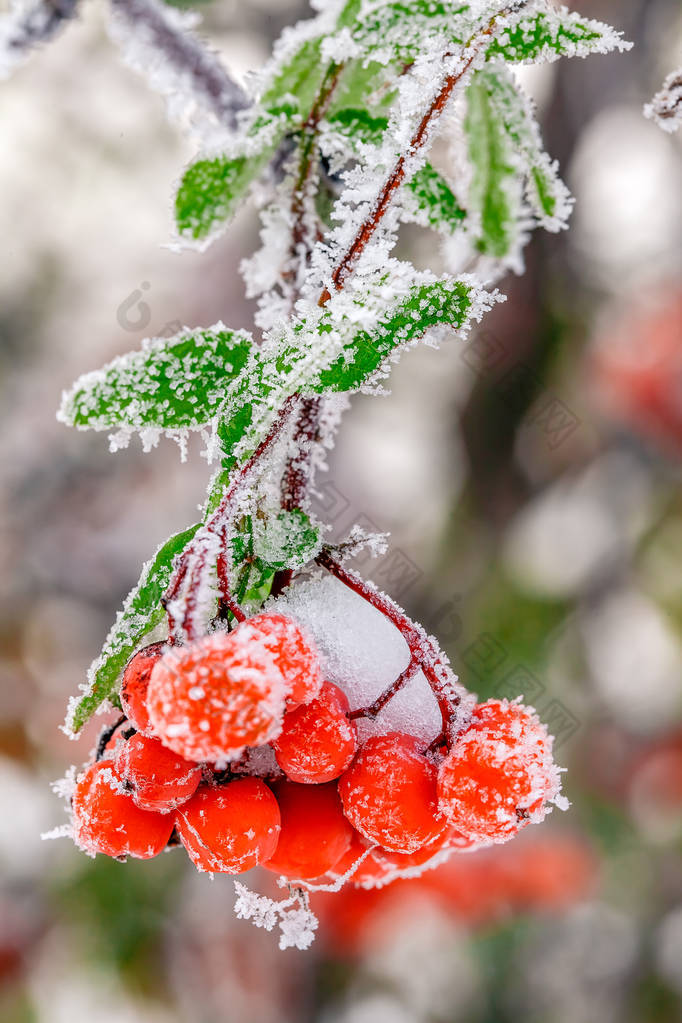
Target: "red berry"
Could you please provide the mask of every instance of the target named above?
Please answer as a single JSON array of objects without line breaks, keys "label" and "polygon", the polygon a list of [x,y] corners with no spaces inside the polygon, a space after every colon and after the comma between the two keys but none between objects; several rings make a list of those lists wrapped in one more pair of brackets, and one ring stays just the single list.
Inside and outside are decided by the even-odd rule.
[{"label": "red berry", "polygon": [[73,826],[75,843],[90,856],[99,853],[118,858],[129,856],[146,859],[156,856],[166,845],[173,829],[173,817],[144,810],[135,805],[112,761],[106,760],[91,765],[79,778],[72,799]]},{"label": "red berry", "polygon": [[559,774],[552,758],[552,741],[534,713],[521,705],[503,700],[491,700],[475,708],[470,724],[440,766],[438,778],[439,803],[449,822],[472,840],[501,842],[510,838],[530,821],[542,820],[546,812],[545,803],[559,794]]},{"label": "red berry", "polygon": [[288,707],[310,702],[320,691],[323,681],[318,652],[314,642],[296,621],[279,613],[263,612],[252,617],[238,627],[237,631],[247,626],[258,631],[280,670],[284,679]]},{"label": "red berry", "polygon": [[248,871],[270,857],[275,850],[280,832],[280,813],[277,801],[265,783],[257,778],[235,779],[220,787],[201,786],[190,800],[179,808],[176,815],[176,826],[180,838],[194,864],[200,871],[236,874]]},{"label": "red berry", "polygon": [[357,741],[357,727],[345,716],[350,706],[344,692],[333,684],[326,682],[315,699],[306,705],[299,706],[285,715],[281,733],[273,743],[277,762],[291,780],[299,783],[316,784],[328,782],[338,777],[350,763],[355,753]]},{"label": "red berry", "polygon": [[300,785],[287,781],[275,783],[274,790],[280,809],[282,821],[282,829],[275,853],[263,866],[274,872],[295,879],[317,878],[333,868],[349,848],[354,830],[344,816],[336,785],[332,783],[323,785]]},{"label": "red berry", "polygon": [[120,695],[122,708],[131,725],[139,732],[143,734],[152,734],[146,702],[149,682],[152,671],[167,644],[163,642],[157,642],[146,647],[137,652],[129,661],[123,673]]},{"label": "red berry", "polygon": [[115,759],[116,769],[131,790],[133,801],[141,808],[164,813],[174,809],[193,795],[201,780],[201,769],[196,763],[188,761],[163,745],[158,739],[146,737],[138,733],[118,745]]},{"label": "red berry", "polygon": [[204,637],[186,646],[169,648],[157,663],[151,675],[148,693],[148,708],[154,732],[165,745],[187,759],[197,761],[219,761],[239,756],[244,747],[266,743],[279,732],[284,708],[284,687],[281,675],[258,633],[245,623],[230,634],[218,633]]},{"label": "red berry", "polygon": [[339,781],[339,789],[346,816],[365,837],[386,849],[396,852],[413,852],[434,839],[444,830],[445,820],[439,815],[436,787],[436,767],[421,751],[422,743],[416,737],[394,732],[369,738],[349,768]]}]

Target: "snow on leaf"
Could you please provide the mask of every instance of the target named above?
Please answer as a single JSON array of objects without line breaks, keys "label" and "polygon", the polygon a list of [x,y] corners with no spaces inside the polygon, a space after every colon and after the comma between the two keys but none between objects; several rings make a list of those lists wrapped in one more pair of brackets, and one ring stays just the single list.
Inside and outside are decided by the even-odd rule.
[{"label": "snow on leaf", "polygon": [[385,369],[387,361],[435,327],[463,328],[492,304],[494,297],[476,289],[471,281],[418,273],[393,259],[379,271],[364,275],[357,284],[336,293],[323,309],[312,301],[298,303],[299,320],[272,333],[258,352],[252,353],[248,366],[231,387],[217,431],[224,454],[223,464],[227,469],[251,452],[264,437],[284,400],[294,393],[333,393],[355,391]]},{"label": "snow on leaf", "polygon": [[416,171],[406,185],[407,194],[403,219],[410,219],[418,223],[449,234],[460,228],[466,215],[450,186],[442,175],[431,164],[427,163]]},{"label": "snow on leaf", "polygon": [[129,594],[105,642],[102,652],[89,669],[87,683],[83,686],[81,695],[71,698],[63,731],[74,739],[76,734],[104,701],[113,697],[116,692],[122,670],[143,637],[160,622],[164,614],[160,600],[169,583],[175,557],[182,552],[199,528],[197,524],[169,538],[157,551],[153,558],[144,565],[139,581]]},{"label": "snow on leaf", "polygon": [[528,63],[553,61],[563,56],[575,56],[584,57],[591,53],[606,53],[615,50],[623,51],[630,48],[632,44],[625,42],[620,34],[608,25],[568,10],[565,6],[550,8],[543,3],[540,10],[532,12],[521,12],[499,35],[492,39],[487,51],[489,59],[499,57],[510,63]]},{"label": "snow on leaf", "polygon": [[[329,367],[320,370],[318,377],[308,386],[317,392],[355,390],[379,369],[385,361],[398,347],[411,344],[423,337],[430,328],[444,325],[459,329],[466,322],[472,303],[471,288],[467,283],[449,278],[416,284],[398,301],[391,305],[370,329],[357,331]],[[333,313],[322,316],[317,329],[322,336],[328,330]]]},{"label": "snow on leaf", "polygon": [[655,122],[663,131],[673,133],[679,129],[682,124],[682,68],[667,76],[663,83],[662,87],[654,96],[651,101],[644,106],[644,115]]},{"label": "snow on leaf", "polygon": [[[417,170],[405,184],[403,218],[450,234],[460,227],[466,214],[459,204],[450,186],[442,175],[431,164],[427,163]],[[370,162],[372,157],[358,149],[358,142],[365,146],[379,146],[389,124],[388,116],[373,116],[364,109],[344,108],[327,119],[326,128],[336,132],[347,140],[350,148]]]},{"label": "snow on leaf", "polygon": [[257,557],[273,568],[301,568],[314,558],[321,548],[320,530],[311,523],[307,514],[298,508],[290,511],[282,511],[275,515],[268,515],[264,521],[260,518],[256,518],[253,529],[253,549]]},{"label": "snow on leaf", "polygon": [[242,126],[242,133],[224,153],[205,154],[191,163],[183,175],[175,198],[175,222],[180,236],[186,240],[207,242],[222,229],[233,216],[254,182],[260,177],[286,134],[300,128],[311,110],[329,65],[322,55],[321,48],[325,33],[331,32],[355,11],[357,0],[347,0],[337,19],[328,12],[286,30],[275,46],[273,57],[257,80],[259,92]]},{"label": "snow on leaf", "polygon": [[366,4],[354,30],[354,38],[362,46],[365,53],[384,63],[391,61],[411,62],[425,50],[440,43],[443,50],[452,45],[463,45],[470,36],[473,22],[470,4],[451,3],[446,0],[399,0],[389,3],[382,1]]},{"label": "snow on leaf", "polygon": [[484,82],[490,101],[523,163],[527,179],[526,197],[539,223],[547,230],[556,231],[565,228],[573,201],[568,190],[558,175],[556,163],[551,161],[544,149],[531,104],[510,74],[501,67],[490,67],[478,73],[479,81]]},{"label": "snow on leaf", "polygon": [[181,236],[196,240],[205,240],[225,226],[235,213],[251,186],[259,177],[272,157],[283,133],[283,128],[276,134],[270,133],[264,137],[262,147],[249,155],[242,153],[201,158],[189,165],[182,177],[175,199],[175,223]]},{"label": "snow on leaf", "polygon": [[472,169],[467,208],[479,218],[475,231],[475,246],[482,254],[502,261],[507,266],[519,265],[518,253],[524,240],[520,226],[522,209],[521,166],[503,122],[479,73],[473,78],[467,90],[467,110],[464,124],[468,142],[468,153]]},{"label": "snow on leaf", "polygon": [[209,422],[215,416],[227,386],[242,370],[248,358],[252,343],[251,335],[244,331],[232,331],[218,324],[205,331],[190,331],[187,327],[170,339],[153,339],[144,341],[141,349],[117,358],[100,370],[83,375],[63,398],[57,418],[69,425],[98,430],[122,427],[127,430],[143,430],[150,427],[160,430],[196,429]]}]

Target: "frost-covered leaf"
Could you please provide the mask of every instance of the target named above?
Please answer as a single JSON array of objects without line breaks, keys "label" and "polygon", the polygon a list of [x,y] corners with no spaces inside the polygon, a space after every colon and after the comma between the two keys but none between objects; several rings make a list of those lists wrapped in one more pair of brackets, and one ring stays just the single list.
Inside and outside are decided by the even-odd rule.
[{"label": "frost-covered leaf", "polygon": [[[336,294],[324,309],[312,304],[293,326],[267,341],[258,353],[253,353],[246,370],[234,384],[226,401],[225,415],[218,427],[224,468],[231,468],[237,460],[253,450],[266,434],[276,412],[288,396],[297,393],[325,393],[357,390],[375,376],[400,349],[417,341],[433,327],[451,326],[459,329],[490,304],[491,296],[476,291],[469,282],[411,272],[400,277],[401,264],[391,261],[388,271],[372,275],[354,292],[350,289]],[[391,275],[398,269],[395,281]]]},{"label": "frost-covered leaf", "polygon": [[355,108],[351,107],[339,109],[327,118],[327,124],[336,131],[347,139],[351,144],[359,142],[366,144],[376,145],[380,144],[388,125],[388,117],[384,115],[374,116],[364,108]]},{"label": "frost-covered leaf", "polygon": [[[420,339],[430,328],[444,325],[459,328],[466,322],[472,303],[471,287],[465,282],[449,279],[416,285],[404,296],[393,304],[371,328],[355,332],[332,363],[318,372],[307,386],[315,392],[355,390],[377,372],[389,356],[399,348]],[[322,317],[316,328],[321,337],[331,329],[332,313]]]},{"label": "frost-covered leaf", "polygon": [[489,94],[485,81],[479,74],[474,77],[467,90],[467,109],[465,123],[471,169],[468,209],[479,217],[475,240],[478,251],[499,260],[512,260],[519,242],[521,201],[520,167],[509,135]]},{"label": "frost-covered leaf", "polygon": [[308,516],[300,508],[289,511],[281,511],[275,516],[267,516],[264,522],[256,518],[253,529],[253,548],[255,555],[268,565],[277,569],[287,568],[298,569],[309,563],[322,547],[319,528],[313,525]]},{"label": "frost-covered leaf", "polygon": [[[321,16],[287,31],[276,45],[273,57],[263,72],[260,95],[253,104],[241,138],[236,139],[229,153],[201,157],[190,165],[183,174],[175,200],[175,220],[179,235],[199,242],[214,234],[232,218],[254,182],[260,177],[286,134],[300,129],[313,106],[331,62],[323,58],[322,45],[329,26]],[[336,26],[341,27],[355,16],[359,0],[348,0],[337,17]]]},{"label": "frost-covered leaf", "polygon": [[289,119],[305,116],[313,104],[326,70],[326,64],[321,55],[322,38],[318,37],[304,40],[288,59],[279,65],[275,62],[270,81],[259,101],[259,106],[263,112],[255,121],[256,128],[267,122],[268,117],[277,117],[282,114]]},{"label": "frost-covered leaf", "polygon": [[63,398],[58,417],[69,425],[99,430],[120,427],[135,429],[150,427],[166,430],[194,428],[210,421],[217,411],[227,386],[245,366],[252,346],[252,339],[246,331],[232,331],[219,324],[207,331],[183,332],[170,339],[145,340],[141,349],[117,358],[100,370],[83,375]]},{"label": "frost-covered leaf", "polygon": [[[445,0],[399,0],[390,3],[380,0],[365,7],[354,31],[354,38],[363,48],[364,53],[378,60],[412,62],[422,53],[440,48],[445,52],[467,43],[478,27],[500,12],[502,5],[494,3],[462,4]],[[584,56],[593,52],[605,52],[629,47],[610,26],[569,11],[566,7],[554,8],[536,2],[533,9],[506,16],[504,28],[491,36],[486,48],[487,59],[502,58],[509,63],[550,61],[562,56]]]},{"label": "frost-covered leaf", "polygon": [[224,155],[200,159],[190,165],[183,174],[175,199],[175,218],[178,232],[195,240],[206,239],[233,216],[253,183],[260,175],[271,158],[281,137],[282,133],[276,134],[269,133],[264,139],[262,149],[250,155],[239,154],[231,156]]},{"label": "frost-covered leaf", "polygon": [[630,48],[631,44],[624,42],[620,34],[606,24],[587,18],[563,6],[555,9],[549,7],[539,11],[521,12],[511,23],[496,36],[492,38],[487,50],[488,59],[499,57],[510,63],[529,63],[551,61],[563,56],[586,56],[591,53],[605,53],[615,49],[622,50]]},{"label": "frost-covered leaf", "polygon": [[446,180],[431,164],[427,163],[406,182],[407,201],[405,210],[416,222],[447,233],[453,233],[461,226],[466,214]]},{"label": "frost-covered leaf", "polygon": [[364,52],[383,62],[394,61],[410,63],[426,50],[441,42],[444,51],[449,45],[462,45],[470,35],[474,21],[469,4],[452,3],[447,0],[399,0],[387,3],[383,0],[366,5],[354,29],[354,38],[363,48]]},{"label": "frost-covered leaf", "polygon": [[[405,182],[404,218],[446,233],[452,233],[460,227],[466,215],[447,181],[428,161]],[[374,116],[363,109],[343,108],[327,119],[327,126],[348,140],[350,148],[357,152],[359,142],[365,145],[379,146],[388,126],[388,117],[381,115]]]},{"label": "frost-covered leaf", "polygon": [[72,698],[68,710],[65,728],[68,734],[76,734],[103,702],[115,696],[123,668],[143,637],[162,620],[164,613],[160,600],[169,583],[175,557],[182,552],[199,528],[199,523],[173,536],[160,547],[152,559],[144,565],[139,581],[127,597],[108,636],[101,653],[89,669],[87,683],[81,696]]},{"label": "frost-covered leaf", "polygon": [[568,190],[558,175],[556,162],[552,162],[543,148],[539,130],[531,105],[514,79],[504,68],[491,68],[478,72],[477,79],[484,84],[493,107],[523,164],[523,171],[526,176],[526,195],[530,206],[539,223],[548,230],[555,231],[565,227],[572,203]]}]

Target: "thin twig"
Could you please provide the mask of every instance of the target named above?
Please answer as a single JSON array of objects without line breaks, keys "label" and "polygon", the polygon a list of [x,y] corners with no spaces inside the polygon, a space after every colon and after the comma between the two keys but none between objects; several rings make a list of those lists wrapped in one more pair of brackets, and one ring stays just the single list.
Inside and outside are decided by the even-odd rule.
[{"label": "thin twig", "polygon": [[111,0],[113,10],[128,22],[133,32],[139,36],[144,32],[153,51],[161,52],[172,69],[189,81],[196,92],[222,125],[234,130],[238,127],[238,112],[250,106],[250,101],[243,89],[228,73],[217,56],[192,34],[176,25],[171,13],[158,0]]},{"label": "thin twig", "polygon": [[387,687],[373,703],[367,706],[350,711],[346,716],[350,720],[356,720],[360,718],[367,718],[374,720],[395,695],[417,674],[421,667],[417,658],[411,657],[410,662],[391,685]]},{"label": "thin twig", "polygon": [[4,74],[0,72],[0,78],[5,77],[9,70],[23,61],[35,47],[52,39],[66,23],[75,16],[78,0],[39,0],[34,6],[27,10],[17,10],[4,15],[0,21],[0,34],[5,52],[5,61]]},{"label": "thin twig", "polygon": [[[440,89],[432,101],[412,137],[406,151],[400,154],[371,211],[358,230],[355,237],[331,274],[335,290],[342,290],[347,277],[351,274],[364,250],[378,228],[385,215],[396,192],[406,177],[408,160],[414,157],[427,143],[431,128],[443,112],[456,86],[466,74],[479,55],[481,47],[474,45],[470,56],[458,71],[446,77]],[[522,6],[524,2],[513,3],[496,14],[474,39],[476,44],[493,34],[498,18]],[[326,287],[321,294],[317,304],[324,307],[332,295]]]},{"label": "thin twig", "polygon": [[457,711],[461,698],[454,690],[454,678],[442,654],[420,626],[416,625],[397,604],[384,594],[372,588],[362,577],[346,569],[334,559],[328,550],[324,550],[317,556],[316,561],[349,588],[382,613],[399,631],[407,643],[411,654],[411,663],[415,663],[423,672],[437,700],[441,714],[444,734],[449,737],[453,734],[457,716]]}]

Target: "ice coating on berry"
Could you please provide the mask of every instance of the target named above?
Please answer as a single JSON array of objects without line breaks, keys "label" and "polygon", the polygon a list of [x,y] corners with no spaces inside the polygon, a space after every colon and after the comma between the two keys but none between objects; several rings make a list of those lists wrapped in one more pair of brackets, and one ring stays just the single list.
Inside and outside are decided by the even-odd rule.
[{"label": "ice coating on berry", "polygon": [[139,732],[146,734],[151,734],[149,715],[147,708],[147,693],[151,673],[157,661],[165,648],[165,643],[157,642],[146,647],[134,654],[126,666],[122,678],[120,696],[122,708],[131,725]]},{"label": "ice coating on berry", "polygon": [[169,648],[157,663],[151,675],[148,694],[150,720],[155,733],[165,745],[187,759],[197,761],[234,759],[246,746],[267,743],[279,733],[284,709],[285,689],[281,674],[258,631],[244,624],[230,634],[217,633],[202,638],[186,646]]},{"label": "ice coating on berry", "polygon": [[130,790],[134,802],[141,808],[166,813],[174,809],[190,798],[198,787],[201,780],[201,769],[195,762],[189,761],[162,744],[160,740],[136,733],[129,739],[118,744],[115,759],[116,769]]},{"label": "ice coating on berry", "polygon": [[470,726],[459,738],[438,770],[439,803],[449,822],[467,836],[476,840],[507,841],[528,823],[541,821],[548,811],[547,802],[561,799],[559,771],[552,758],[552,740],[532,709],[506,700],[491,700],[475,708]]},{"label": "ice coating on berry", "polygon": [[176,826],[181,841],[199,871],[236,874],[250,870],[271,856],[276,847],[280,831],[280,813],[277,801],[266,784],[258,778],[239,778],[224,785],[215,787],[201,786],[192,798],[176,812]]},{"label": "ice coating on berry", "polygon": [[[321,654],[326,679],[344,689],[352,709],[368,706],[388,688],[408,665],[410,657],[408,645],[395,626],[377,610],[333,577],[327,576],[294,584],[271,607],[291,614],[306,627],[313,637]],[[373,722],[362,718],[357,724],[361,741],[371,734],[399,731],[424,739],[426,746],[439,735],[442,722],[437,702],[423,673],[419,671],[388,703]]]},{"label": "ice coating on berry", "polygon": [[144,859],[155,857],[166,845],[173,829],[173,817],[144,810],[135,805],[112,761],[108,760],[90,765],[78,779],[72,798],[73,835],[76,843],[83,851],[92,856],[99,853],[118,858],[128,856]]},{"label": "ice coating on berry", "polygon": [[436,785],[436,767],[423,753],[423,743],[415,737],[401,733],[390,733],[382,736],[373,736],[366,742],[349,768],[339,780],[339,790],[346,815],[358,831],[371,841],[390,851],[411,853],[435,839],[445,828],[445,820],[439,812]]},{"label": "ice coating on berry", "polygon": [[344,693],[332,683],[325,683],[318,696],[308,704],[294,709],[285,715],[281,733],[273,744],[277,762],[291,781],[307,784],[318,784],[331,781],[339,776],[351,762],[355,753],[357,742],[357,728],[347,717],[348,703]]},{"label": "ice coating on berry", "polygon": [[238,627],[238,631],[245,625],[259,633],[265,645],[270,652],[283,677],[287,695],[287,705],[292,706],[307,703],[319,693],[323,680],[319,656],[313,639],[301,626],[298,622],[283,614],[270,612],[265,612],[254,616]]},{"label": "ice coating on berry", "polygon": [[336,785],[332,783],[321,785],[301,785],[288,781],[281,781],[272,786],[281,811],[282,829],[275,854],[262,865],[273,872],[295,879],[308,879],[320,877],[335,866],[350,846],[353,830],[343,812]]}]

